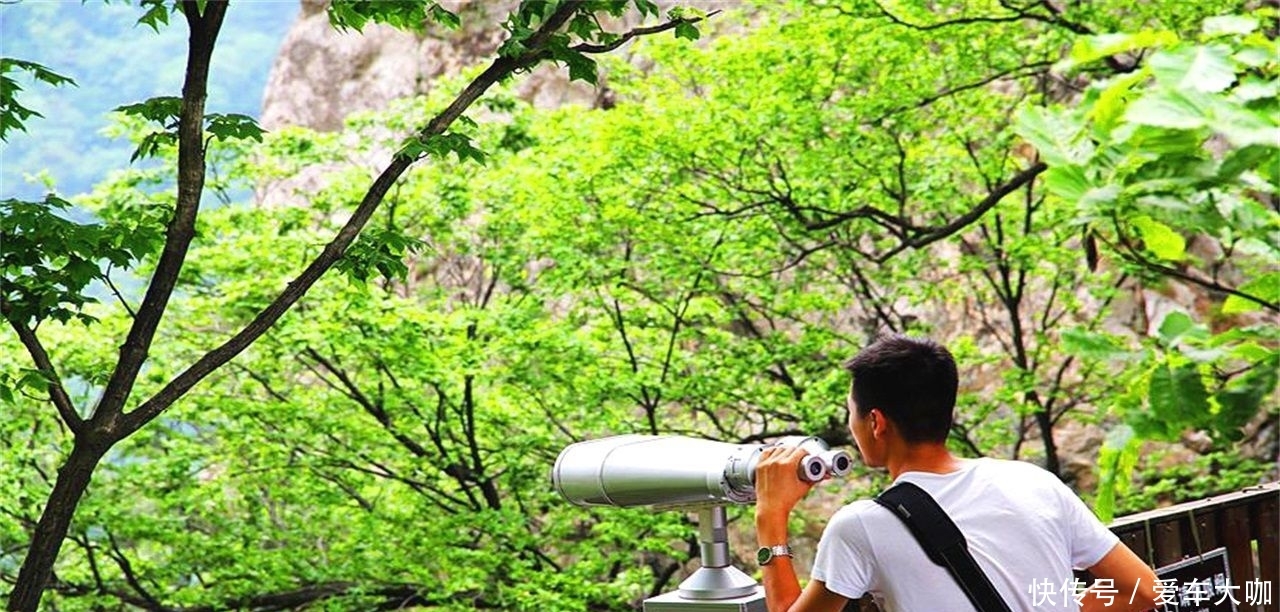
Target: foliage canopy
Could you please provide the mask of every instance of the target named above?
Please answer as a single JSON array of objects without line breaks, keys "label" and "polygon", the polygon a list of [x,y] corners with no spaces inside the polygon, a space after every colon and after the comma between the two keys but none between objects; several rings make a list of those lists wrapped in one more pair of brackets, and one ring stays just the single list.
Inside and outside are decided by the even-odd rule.
[{"label": "foliage canopy", "polygon": [[[622,610],[671,587],[698,549],[688,517],[628,510],[583,511],[554,498],[545,476],[559,449],[573,441],[621,432],[672,433],[746,442],[805,432],[847,445],[840,361],[879,330],[932,334],[950,345],[967,374],[951,440],[959,453],[1032,459],[1067,478],[1090,479],[1066,460],[1062,431],[1104,430],[1098,510],[1108,515],[1141,458],[1141,441],[1207,435],[1206,457],[1232,456],[1277,433],[1280,116],[1275,36],[1231,3],[1092,3],[1068,8],[968,2],[935,14],[922,3],[851,1],[812,6],[773,4],[716,14],[673,12],[626,58],[602,56],[608,79],[598,79],[594,56],[640,36],[603,30],[592,14],[621,15],[623,2],[524,2],[502,26],[511,35],[492,64],[376,113],[352,116],[341,133],[288,128],[264,134],[248,116],[195,109],[187,98],[156,98],[119,109],[140,156],[164,163],[122,170],[82,197],[4,202],[0,295],[12,330],[0,355],[7,455],[0,465],[0,576],[10,580],[57,496],[54,474],[88,464],[87,494],[65,516],[66,540],[45,596],[61,609],[229,609],[362,608]],[[536,110],[500,80],[546,60],[612,93],[608,107]],[[413,29],[428,21],[455,28],[458,17],[438,6],[349,1],[332,4],[332,23],[358,31],[370,18]],[[124,271],[170,282],[165,301],[98,290]],[[140,322],[155,318],[124,395],[116,378]],[[228,198],[267,186],[276,199],[200,207],[200,192]],[[181,14],[197,32],[222,3],[190,3]],[[71,223],[56,214],[69,201],[94,213],[94,223]],[[392,163],[370,186],[370,170],[348,161],[383,156]],[[320,186],[291,194],[297,176],[320,168]],[[171,255],[176,226],[189,232],[176,268]],[[1255,462],[1239,469],[1241,480],[1275,474]],[[635,2],[641,17],[661,18],[654,4]],[[185,172],[199,170],[194,196]]]}]

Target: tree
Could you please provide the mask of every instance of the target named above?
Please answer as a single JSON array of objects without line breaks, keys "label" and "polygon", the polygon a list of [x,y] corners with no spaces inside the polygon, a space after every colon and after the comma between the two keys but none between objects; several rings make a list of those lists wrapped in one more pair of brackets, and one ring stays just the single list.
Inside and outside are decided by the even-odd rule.
[{"label": "tree", "polygon": [[[176,194],[143,301],[137,308],[114,369],[94,407],[85,414],[78,411],[36,333],[37,325],[52,316],[66,321],[86,300],[82,292],[91,280],[106,277],[96,263],[104,258],[116,266],[138,259],[139,251],[110,244],[111,229],[60,223],[51,235],[45,234],[50,210],[61,204],[53,198],[41,203],[6,201],[3,314],[31,355],[52,403],[75,438],[35,530],[9,603],[9,610],[36,610],[76,508],[101,460],[113,446],[142,429],[201,381],[256,341],[342,257],[399,178],[418,159],[452,154],[480,159],[481,153],[450,128],[492,84],[549,59],[569,66],[571,78],[594,80],[594,63],[587,54],[611,51],[637,36],[674,29],[686,35],[693,19],[678,16],[666,23],[621,34],[605,32],[593,15],[600,10],[618,16],[626,4],[603,2],[532,2],[521,5],[505,24],[511,35],[492,64],[466,87],[453,102],[411,136],[365,193],[352,215],[319,255],[239,332],[198,359],[147,400],[132,404],[133,390],[176,286],[195,232],[206,175],[205,157],[210,139],[260,138],[261,131],[249,117],[204,113],[208,70],[228,3],[184,1],[170,7],[158,0],[148,0],[142,22],[155,26],[167,22],[171,10],[183,16],[190,30],[186,75],[181,97],[158,98],[119,109],[165,126],[145,137],[134,156],[146,157],[166,144],[177,143]],[[457,26],[457,17],[438,5],[381,4],[355,1],[332,3],[329,14],[336,25],[357,28],[370,21],[382,21],[403,27],[420,27],[429,20]],[[7,86],[3,123],[6,131],[19,126],[29,112],[15,102]],[[42,81],[58,81],[40,66],[6,61],[5,72],[13,66],[33,71]],[[97,250],[85,253],[79,245],[84,234],[98,239]],[[45,271],[62,266],[70,280],[50,280]],[[657,6],[644,1],[635,4],[643,14],[657,15]]]},{"label": "tree", "polygon": [[[534,109],[498,86],[480,101],[490,121],[453,126],[454,141],[485,152],[483,167],[464,155],[445,156],[401,176],[340,261],[243,353],[113,451],[79,510],[52,589],[59,608],[134,607],[157,609],[389,608],[623,610],[671,587],[698,552],[690,519],[678,513],[570,508],[547,486],[546,470],[569,442],[616,433],[677,433],[750,443],[799,432],[846,444],[839,361],[866,337],[884,329],[933,334],[953,347],[967,375],[953,443],[963,454],[1019,456],[1052,464],[1060,424],[1117,422],[1113,392],[1128,387],[1109,358],[1141,341],[1115,324],[1115,303],[1163,281],[1121,264],[1105,243],[1092,258],[1073,203],[1057,193],[1056,161],[1015,118],[1024,107],[1032,117],[1072,112],[1088,79],[1141,74],[1149,55],[1110,50],[1080,78],[1051,69],[1066,46],[1095,32],[1198,28],[1201,15],[1160,5],[958,5],[939,14],[920,3],[851,2],[814,9],[779,5],[717,17],[729,33],[695,47],[651,37],[608,67],[612,103],[596,108]],[[175,295],[135,394],[152,395],[206,352],[202,336],[246,327],[346,218],[347,203],[366,193],[368,170],[343,161],[402,144],[392,134],[430,120],[427,110],[448,104],[447,85],[378,113],[352,117],[342,134],[291,129],[214,147],[208,189],[229,195],[314,165],[331,169],[304,208],[248,203],[204,211]],[[1,430],[18,461],[0,471],[15,500],[41,489],[59,434],[54,419],[19,392],[24,419]],[[50,324],[41,334],[59,342],[63,377],[88,379],[114,356],[104,334]],[[134,169],[80,202],[97,212],[148,199],[164,178]],[[11,541],[39,514],[38,500],[4,506]],[[128,329],[127,307],[71,310],[100,317],[96,330]],[[822,500],[837,504],[860,491],[823,486]],[[1087,165],[1105,185],[1115,167]]]},{"label": "tree", "polygon": [[1046,186],[1074,212],[1072,223],[1133,275],[1190,285],[1208,293],[1215,303],[1202,323],[1196,310],[1174,311],[1151,323],[1151,333],[1141,350],[1126,349],[1105,336],[1080,332],[1072,337],[1077,352],[1125,364],[1127,391],[1112,401],[1126,423],[1115,431],[1104,454],[1104,514],[1109,515],[1116,489],[1123,491],[1139,439],[1174,439],[1187,428],[1206,429],[1228,439],[1239,439],[1242,427],[1256,416],[1276,387],[1280,361],[1276,323],[1280,310],[1280,199],[1280,105],[1272,94],[1280,80],[1275,37],[1261,31],[1258,17],[1223,16],[1206,19],[1200,35],[1186,38],[1165,30],[1080,40],[1066,62],[1074,70],[1118,52],[1150,54],[1137,71],[1094,83],[1078,106],[1023,114],[1020,128],[1050,162]]}]

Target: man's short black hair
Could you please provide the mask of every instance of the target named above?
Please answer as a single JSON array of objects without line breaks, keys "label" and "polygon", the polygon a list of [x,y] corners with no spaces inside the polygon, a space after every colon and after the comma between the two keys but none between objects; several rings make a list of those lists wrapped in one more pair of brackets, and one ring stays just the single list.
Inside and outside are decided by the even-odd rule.
[{"label": "man's short black hair", "polygon": [[853,375],[852,394],[860,415],[865,416],[872,409],[879,409],[895,424],[906,442],[945,442],[952,424],[958,385],[958,376],[955,361],[947,349],[934,341],[895,334],[880,337],[843,365]]}]

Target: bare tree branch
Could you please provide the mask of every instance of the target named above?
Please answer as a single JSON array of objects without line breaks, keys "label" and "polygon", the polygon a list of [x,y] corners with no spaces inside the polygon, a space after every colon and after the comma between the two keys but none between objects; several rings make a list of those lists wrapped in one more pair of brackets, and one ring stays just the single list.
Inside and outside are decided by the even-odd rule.
[{"label": "bare tree branch", "polygon": [[125,578],[126,582],[141,599],[149,604],[149,609],[164,609],[159,601],[142,586],[137,577],[130,562],[121,549],[114,536],[110,531],[105,531],[111,548],[107,554],[115,561]]},{"label": "bare tree branch", "polygon": [[1042,75],[1048,72],[1054,62],[1049,60],[1043,60],[1025,64],[1003,71],[992,74],[976,81],[946,88],[936,94],[930,95],[910,104],[896,107],[881,114],[868,122],[872,125],[880,125],[886,120],[900,113],[929,106],[938,101],[961,92],[980,88],[1005,78],[1023,78]]},{"label": "bare tree branch", "polygon": [[877,263],[884,263],[897,254],[909,248],[919,248],[948,237],[969,226],[997,204],[1006,196],[1027,184],[1048,168],[1043,162],[1038,162],[1019,173],[990,193],[965,214],[940,227],[929,230],[904,241],[892,249],[871,259]]},{"label": "bare tree branch", "polygon": [[[926,24],[917,24],[906,21],[899,17],[879,3],[874,3],[880,14],[896,24],[912,29],[922,31],[928,31],[961,25],[966,25],[978,23],[1006,23],[1022,21],[1028,17],[1022,13],[1015,13],[1010,15],[994,16],[980,15],[953,19]],[[839,7],[833,7],[843,14],[849,15],[849,12]]]},{"label": "bare tree branch", "polygon": [[120,304],[125,310],[131,318],[136,318],[136,312],[130,305],[121,292],[111,280],[110,275],[111,267],[109,266],[106,273],[101,277],[115,296]]},{"label": "bare tree branch", "polygon": [[78,436],[85,430],[85,423],[76,410],[72,401],[66,392],[61,380],[47,352],[33,329],[7,316],[7,306],[0,302],[0,308],[30,355],[36,368],[46,377],[49,396],[63,421],[74,434]]},{"label": "bare tree branch", "polygon": [[1220,283],[1215,279],[1207,279],[1151,259],[1142,252],[1134,239],[1127,235],[1116,218],[1114,225],[1117,235],[1117,245],[1111,246],[1126,260],[1136,264],[1150,271],[1191,283],[1209,290],[1235,296],[1256,304],[1272,312],[1280,313],[1280,304]]},{"label": "bare tree branch", "polygon": [[722,11],[716,10],[709,13],[703,18],[683,18],[674,20],[655,26],[635,28],[621,35],[615,40],[607,44],[599,45],[587,43],[581,43],[570,48],[583,53],[597,54],[609,52],[615,50],[631,40],[641,36],[656,34],[673,29],[683,24],[693,24],[714,16]]}]

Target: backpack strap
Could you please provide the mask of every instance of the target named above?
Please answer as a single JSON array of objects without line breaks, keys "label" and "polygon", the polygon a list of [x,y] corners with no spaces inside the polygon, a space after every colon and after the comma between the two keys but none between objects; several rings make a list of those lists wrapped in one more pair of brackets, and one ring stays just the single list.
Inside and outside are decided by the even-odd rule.
[{"label": "backpack strap", "polygon": [[944,567],[959,585],[978,612],[1011,612],[1009,607],[968,550],[965,538],[951,519],[929,494],[913,483],[902,482],[882,492],[874,501],[892,512],[903,521],[934,564]]}]

